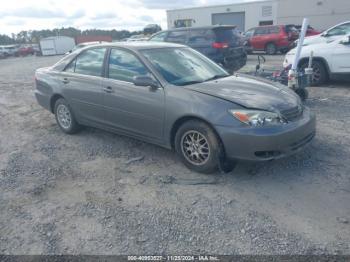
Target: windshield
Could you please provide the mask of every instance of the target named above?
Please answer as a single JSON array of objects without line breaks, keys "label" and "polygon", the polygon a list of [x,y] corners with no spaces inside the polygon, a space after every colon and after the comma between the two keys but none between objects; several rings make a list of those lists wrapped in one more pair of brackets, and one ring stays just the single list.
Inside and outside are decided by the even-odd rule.
[{"label": "windshield", "polygon": [[150,61],[163,77],[166,81],[174,85],[186,85],[203,82],[215,79],[230,76],[227,72],[219,66],[204,56],[189,48],[164,48],[160,49],[142,50],[143,55]]}]

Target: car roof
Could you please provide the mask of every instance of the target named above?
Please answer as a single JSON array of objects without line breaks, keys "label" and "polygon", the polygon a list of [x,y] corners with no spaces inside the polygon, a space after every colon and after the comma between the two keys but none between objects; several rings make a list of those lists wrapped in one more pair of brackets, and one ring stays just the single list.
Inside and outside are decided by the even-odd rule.
[{"label": "car roof", "polygon": [[83,49],[82,50],[88,49],[94,47],[119,47],[135,50],[153,49],[166,48],[187,47],[186,46],[178,44],[165,42],[161,42],[141,41],[138,41],[134,42],[122,42],[104,43],[92,45],[90,45]]},{"label": "car roof", "polygon": [[192,30],[209,29],[232,29],[236,28],[236,25],[213,25],[211,26],[190,27],[185,27],[170,29],[162,31],[160,32],[169,31],[177,31]]}]

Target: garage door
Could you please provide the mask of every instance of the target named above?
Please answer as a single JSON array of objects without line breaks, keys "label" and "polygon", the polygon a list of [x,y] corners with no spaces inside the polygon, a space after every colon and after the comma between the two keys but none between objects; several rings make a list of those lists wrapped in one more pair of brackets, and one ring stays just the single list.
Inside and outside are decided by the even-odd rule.
[{"label": "garage door", "polygon": [[230,13],[222,13],[212,14],[212,25],[236,25],[239,30],[243,32],[245,31],[245,12],[232,12]]}]

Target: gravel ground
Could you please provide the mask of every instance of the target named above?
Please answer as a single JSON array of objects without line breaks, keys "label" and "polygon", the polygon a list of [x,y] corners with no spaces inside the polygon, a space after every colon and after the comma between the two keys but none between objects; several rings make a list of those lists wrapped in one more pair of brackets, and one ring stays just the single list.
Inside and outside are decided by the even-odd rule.
[{"label": "gravel ground", "polygon": [[[38,106],[33,96],[33,73],[36,68],[51,65],[60,57],[27,57],[0,60],[0,254],[201,254],[350,254],[350,135],[350,92],[349,83],[337,83],[323,88],[310,88],[310,98],[306,103],[318,115],[318,133],[311,146],[299,154],[286,159],[264,163],[240,163],[232,173],[224,174],[204,175],[191,172],[182,165],[172,152],[159,147],[88,127],[75,136],[64,135],[56,125],[53,115]],[[282,61],[281,55],[267,58],[277,65]],[[254,56],[250,56],[248,68],[255,64]]]}]

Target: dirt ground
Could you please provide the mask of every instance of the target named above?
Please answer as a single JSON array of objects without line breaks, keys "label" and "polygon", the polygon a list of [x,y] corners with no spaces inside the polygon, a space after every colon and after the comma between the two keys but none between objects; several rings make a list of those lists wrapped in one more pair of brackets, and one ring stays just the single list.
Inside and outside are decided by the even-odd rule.
[{"label": "dirt ground", "polygon": [[[28,57],[0,60],[0,254],[204,254],[350,254],[350,83],[333,83],[326,87],[310,88],[310,98],[306,103],[318,116],[318,133],[311,145],[299,154],[282,160],[264,163],[240,163],[232,173],[224,174],[204,175],[191,172],[183,166],[171,151],[132,139],[87,127],[77,135],[65,135],[59,129],[52,114],[39,107],[34,98],[33,73],[36,68],[52,65],[60,57]],[[279,65],[282,60],[281,55],[267,58],[273,65]],[[248,67],[255,65],[255,57],[250,57]]]}]

